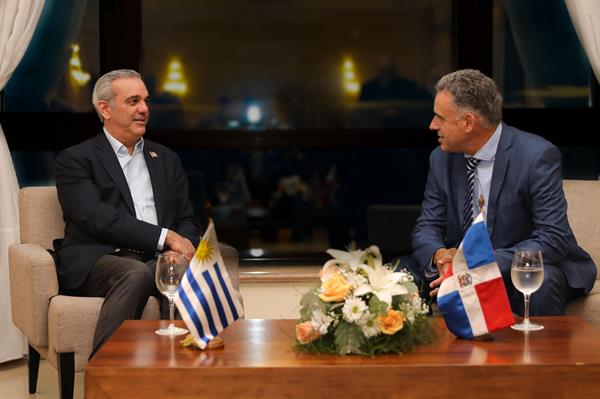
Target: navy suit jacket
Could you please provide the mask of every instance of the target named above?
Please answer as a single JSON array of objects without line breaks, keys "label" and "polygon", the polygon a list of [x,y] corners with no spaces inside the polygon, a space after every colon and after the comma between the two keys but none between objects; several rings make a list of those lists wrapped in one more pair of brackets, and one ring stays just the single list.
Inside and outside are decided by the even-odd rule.
[{"label": "navy suit jacket", "polygon": [[112,253],[118,248],[155,253],[162,227],[172,230],[187,238],[196,246],[199,241],[199,229],[189,197],[187,178],[178,156],[172,150],[144,138],[144,155],[150,176],[157,214],[158,226],[137,219],[130,191],[117,157],[103,132],[96,136],[61,152],[56,159],[56,185],[65,223],[65,237],[55,243],[59,284],[62,289],[74,289],[82,284],[95,262],[103,255]]},{"label": "navy suit jacket", "polygon": [[[559,266],[564,273],[570,286],[589,292],[593,286],[596,274],[596,268],[590,256],[578,246],[567,219],[567,205],[562,187],[561,168],[561,156],[557,147],[540,137],[503,124],[494,164],[487,209],[487,226],[498,263],[502,270],[509,270],[515,246],[541,249],[545,263]],[[430,167],[420,216],[413,231],[413,257],[421,268],[427,265],[438,248],[458,247],[462,237],[462,225],[466,179],[466,170],[463,153],[445,153],[438,147],[430,155]]]}]

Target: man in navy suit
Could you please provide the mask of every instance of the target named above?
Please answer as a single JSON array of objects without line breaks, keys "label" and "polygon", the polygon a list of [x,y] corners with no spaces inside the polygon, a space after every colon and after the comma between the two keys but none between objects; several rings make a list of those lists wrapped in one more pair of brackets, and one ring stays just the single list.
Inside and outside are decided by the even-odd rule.
[{"label": "man in navy suit", "polygon": [[[596,268],[588,254],[578,246],[567,219],[567,206],[562,188],[561,169],[561,156],[557,147],[540,137],[509,126],[502,122],[502,99],[494,82],[478,70],[460,70],[442,77],[437,84],[433,118],[429,128],[437,132],[439,146],[430,155],[430,166],[421,213],[413,232],[413,259],[416,264],[416,275],[429,282],[430,296],[436,295],[444,273],[448,268],[470,222],[482,209],[487,216],[487,227],[513,310],[518,314],[523,314],[523,296],[513,286],[510,276],[511,262],[515,248],[542,250],[544,262],[544,281],[541,288],[531,295],[531,315],[563,315],[566,303],[575,296],[590,292],[595,280]],[[467,198],[467,157],[475,157],[472,201]]]},{"label": "man in navy suit", "polygon": [[139,74],[131,70],[116,70],[103,75],[94,86],[93,103],[104,126],[99,135],[63,151],[56,159],[56,185],[65,223],[65,238],[55,243],[58,263],[57,268],[61,291],[71,295],[105,297],[96,328],[92,354],[105,342],[125,319],[139,319],[150,295],[160,296],[153,281],[157,253],[166,250],[182,253],[190,259],[199,240],[199,230],[189,198],[185,173],[177,155],[166,147],[143,138],[149,117],[148,92]]}]

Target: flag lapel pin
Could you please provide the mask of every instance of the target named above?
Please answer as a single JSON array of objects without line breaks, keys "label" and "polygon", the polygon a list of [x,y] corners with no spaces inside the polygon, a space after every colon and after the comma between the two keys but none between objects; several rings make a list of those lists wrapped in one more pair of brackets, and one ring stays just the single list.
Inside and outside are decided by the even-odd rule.
[{"label": "flag lapel pin", "polygon": [[153,158],[158,158],[158,154],[157,153],[153,151],[149,151],[150,156]]}]

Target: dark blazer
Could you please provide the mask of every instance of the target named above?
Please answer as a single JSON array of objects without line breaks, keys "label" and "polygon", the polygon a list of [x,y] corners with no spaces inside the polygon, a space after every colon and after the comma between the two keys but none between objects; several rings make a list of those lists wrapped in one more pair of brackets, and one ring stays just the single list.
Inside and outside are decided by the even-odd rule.
[{"label": "dark blazer", "polygon": [[[567,219],[567,206],[562,186],[561,171],[561,156],[557,147],[540,137],[503,124],[493,169],[487,213],[487,226],[498,263],[503,271],[510,267],[515,246],[541,249],[545,263],[559,266],[564,273],[570,286],[574,288],[582,288],[587,294],[595,282],[596,268],[590,256],[578,246]],[[458,247],[462,236],[462,225],[466,179],[466,170],[463,154],[444,153],[438,146],[430,155],[430,168],[420,215],[413,232],[413,257],[422,268],[429,263],[435,251],[442,247]]]},{"label": "dark blazer", "polygon": [[199,241],[199,229],[190,200],[187,179],[179,158],[172,150],[144,138],[144,155],[151,180],[157,214],[158,226],[136,219],[133,201],[123,171],[107,138],[103,132],[96,136],[61,152],[56,159],[56,185],[65,223],[65,238],[55,243],[58,263],[57,269],[60,289],[74,289],[83,283],[91,268],[100,257],[113,252],[117,248],[155,253],[162,227],[175,231],[197,245]]}]

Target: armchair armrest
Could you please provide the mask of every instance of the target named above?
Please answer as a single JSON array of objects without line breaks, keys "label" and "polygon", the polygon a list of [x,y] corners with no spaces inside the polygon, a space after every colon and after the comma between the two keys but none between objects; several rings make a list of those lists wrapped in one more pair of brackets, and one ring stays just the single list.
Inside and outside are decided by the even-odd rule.
[{"label": "armchair armrest", "polygon": [[51,299],[49,307],[48,316],[49,353],[64,353],[73,352],[75,355],[75,370],[80,372],[84,368],[92,349],[94,335],[100,311],[104,298],[98,297],[79,297],[73,296],[57,295]]},{"label": "armchair armrest", "polygon": [[231,246],[224,244],[219,243],[219,249],[223,259],[224,265],[228,273],[232,284],[235,289],[239,291],[239,255],[237,249]]},{"label": "armchair armrest", "polygon": [[[57,295],[51,299],[48,311],[48,317],[49,353],[64,353],[73,352],[75,361],[75,371],[82,371],[87,363],[93,344],[94,333],[104,298],[100,297],[84,297]],[[146,305],[142,318],[149,319],[160,319],[160,310],[159,301],[151,295]],[[49,357],[48,361],[53,362],[56,358]]]},{"label": "armchair armrest", "polygon": [[33,346],[48,347],[48,307],[51,298],[58,294],[58,283],[54,261],[46,249],[39,245],[29,243],[27,244],[14,244],[9,247],[9,268],[12,318],[13,322],[22,332]]}]

